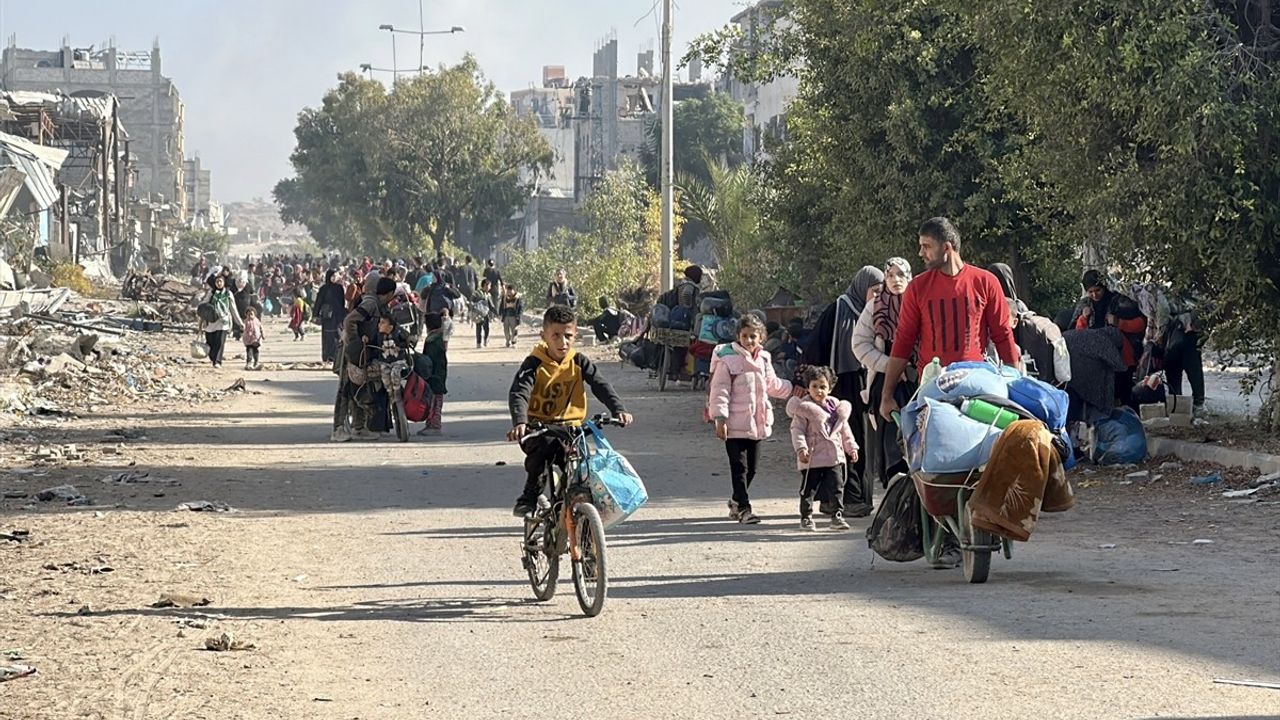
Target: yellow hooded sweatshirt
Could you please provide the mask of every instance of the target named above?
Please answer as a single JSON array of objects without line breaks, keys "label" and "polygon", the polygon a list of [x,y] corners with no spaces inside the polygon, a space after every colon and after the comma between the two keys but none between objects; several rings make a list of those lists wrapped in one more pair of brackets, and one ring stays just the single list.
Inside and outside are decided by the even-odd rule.
[{"label": "yellow hooded sweatshirt", "polygon": [[571,349],[562,361],[556,362],[550,355],[545,343],[538,343],[517,373],[510,391],[510,409],[514,425],[524,424],[530,421],[579,425],[587,418],[586,386],[590,386],[598,399],[605,404],[614,415],[624,412],[622,402],[608,383],[598,375],[595,365],[584,356]]}]

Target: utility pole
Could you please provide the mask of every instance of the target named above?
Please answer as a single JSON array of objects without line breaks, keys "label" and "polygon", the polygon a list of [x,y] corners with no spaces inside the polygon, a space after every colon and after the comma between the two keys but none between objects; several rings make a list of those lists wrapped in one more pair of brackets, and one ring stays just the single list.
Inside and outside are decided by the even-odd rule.
[{"label": "utility pole", "polygon": [[674,252],[673,201],[673,171],[674,103],[672,54],[671,50],[673,19],[673,0],[664,0],[662,31],[662,61],[663,67],[661,117],[662,136],[661,143],[661,166],[662,240],[660,278],[662,291],[671,290],[674,284],[673,269]]},{"label": "utility pole", "polygon": [[418,65],[420,74],[424,63],[425,33],[425,29],[423,9],[423,5],[422,0],[419,0],[419,7],[420,23],[419,32],[420,48],[419,63]]}]

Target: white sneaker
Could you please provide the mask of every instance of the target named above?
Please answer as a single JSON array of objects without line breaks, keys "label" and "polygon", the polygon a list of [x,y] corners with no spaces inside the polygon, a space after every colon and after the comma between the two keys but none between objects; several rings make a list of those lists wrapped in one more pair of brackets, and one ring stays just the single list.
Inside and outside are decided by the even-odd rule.
[{"label": "white sneaker", "polygon": [[331,432],[330,441],[333,442],[347,442],[352,440],[353,438],[352,434],[345,428],[336,428]]}]

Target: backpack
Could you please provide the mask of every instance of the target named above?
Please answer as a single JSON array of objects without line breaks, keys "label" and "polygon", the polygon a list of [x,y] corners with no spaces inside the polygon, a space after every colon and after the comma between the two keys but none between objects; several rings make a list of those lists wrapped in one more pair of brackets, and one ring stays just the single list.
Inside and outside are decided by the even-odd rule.
[{"label": "backpack", "polygon": [[406,419],[411,422],[420,422],[425,420],[428,412],[428,401],[430,397],[430,389],[424,377],[414,372],[407,377],[403,391],[403,405]]},{"label": "backpack", "polygon": [[693,313],[691,308],[684,306],[677,306],[671,309],[668,322],[670,328],[677,330],[691,330],[694,318]]}]

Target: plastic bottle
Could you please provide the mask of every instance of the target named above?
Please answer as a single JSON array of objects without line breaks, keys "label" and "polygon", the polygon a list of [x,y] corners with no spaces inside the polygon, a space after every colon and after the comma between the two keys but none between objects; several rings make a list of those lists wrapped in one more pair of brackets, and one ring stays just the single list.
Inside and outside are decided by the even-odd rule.
[{"label": "plastic bottle", "polygon": [[987,425],[993,425],[997,428],[1003,430],[1013,423],[1020,419],[1017,414],[981,399],[969,399],[962,402],[960,408],[962,413],[970,418]]},{"label": "plastic bottle", "polygon": [[934,382],[942,373],[942,369],[939,358],[935,357],[920,373],[920,386],[924,387]]}]

